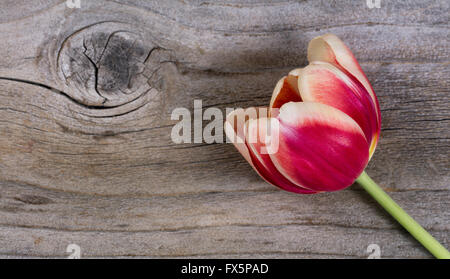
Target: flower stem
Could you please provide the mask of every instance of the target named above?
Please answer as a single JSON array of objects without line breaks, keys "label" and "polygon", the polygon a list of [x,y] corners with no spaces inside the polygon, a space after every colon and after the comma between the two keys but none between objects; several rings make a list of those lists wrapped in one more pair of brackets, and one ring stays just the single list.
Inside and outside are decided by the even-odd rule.
[{"label": "flower stem", "polygon": [[366,172],[364,172],[355,180],[385,209],[389,213],[413,236],[432,254],[439,259],[450,259],[450,252],[434,238],[418,223],[412,218],[385,192],[368,176]]}]

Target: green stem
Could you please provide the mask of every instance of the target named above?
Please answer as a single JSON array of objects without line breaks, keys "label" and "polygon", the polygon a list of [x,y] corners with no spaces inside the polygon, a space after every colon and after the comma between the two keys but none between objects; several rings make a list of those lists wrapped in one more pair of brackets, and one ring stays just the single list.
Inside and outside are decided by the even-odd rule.
[{"label": "green stem", "polygon": [[412,218],[394,201],[368,176],[366,172],[363,172],[356,180],[384,209],[388,212],[413,236],[432,254],[439,259],[450,259],[450,252],[435,239],[419,224]]}]

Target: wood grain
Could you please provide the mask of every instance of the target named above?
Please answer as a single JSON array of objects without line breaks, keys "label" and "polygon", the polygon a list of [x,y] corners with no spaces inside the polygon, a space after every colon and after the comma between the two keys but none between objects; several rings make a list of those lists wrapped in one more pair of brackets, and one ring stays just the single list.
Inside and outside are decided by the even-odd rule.
[{"label": "wood grain", "polygon": [[356,185],[342,192],[305,196],[284,193],[263,182],[230,144],[174,144],[169,137],[175,121],[169,120],[172,109],[179,107],[193,108],[194,99],[201,99],[204,107],[241,107],[267,105],[273,88],[278,79],[292,69],[306,65],[306,46],[310,39],[323,33],[335,33],[351,47],[379,97],[383,120],[381,141],[367,172],[446,247],[450,247],[450,181],[449,177],[450,131],[450,50],[449,1],[406,1],[382,4],[381,9],[368,9],[364,1],[140,1],[82,1],[82,9],[69,9],[63,1],[40,0],[32,2],[7,0],[0,3],[0,257],[65,257],[68,243],[81,245],[83,257],[331,257],[367,257],[366,247],[373,242],[381,246],[381,257],[431,257],[428,253],[382,210]]}]

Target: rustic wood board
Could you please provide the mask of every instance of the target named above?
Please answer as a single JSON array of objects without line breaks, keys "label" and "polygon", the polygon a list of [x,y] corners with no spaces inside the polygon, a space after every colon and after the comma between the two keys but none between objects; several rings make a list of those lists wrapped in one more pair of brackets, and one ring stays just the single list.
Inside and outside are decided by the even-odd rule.
[{"label": "rustic wood board", "polygon": [[402,206],[446,247],[450,247],[450,131],[450,34],[448,1],[381,1],[381,8],[369,9],[364,1],[261,1],[257,0],[203,1],[95,1],[81,0],[81,8],[70,9],[63,0],[8,0],[0,2],[0,257],[67,257],[66,246],[74,242],[82,248],[82,257],[195,257],[358,258],[367,257],[367,246],[373,243],[381,246],[381,256],[391,258],[429,258],[429,254],[356,185],[341,192],[302,196],[280,191],[262,181],[230,144],[174,144],[169,137],[175,121],[170,120],[171,111],[178,106],[192,109],[194,99],[202,99],[204,107],[241,107],[267,105],[273,88],[278,79],[292,69],[306,65],[306,46],[311,38],[326,33],[335,33],[347,43],[361,63],[379,98],[383,120],[381,141],[367,171]]}]

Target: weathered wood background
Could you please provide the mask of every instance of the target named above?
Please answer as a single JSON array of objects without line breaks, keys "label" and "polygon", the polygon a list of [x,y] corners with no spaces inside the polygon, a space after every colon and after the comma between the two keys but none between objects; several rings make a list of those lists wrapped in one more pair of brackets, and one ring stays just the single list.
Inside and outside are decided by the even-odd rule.
[{"label": "weathered wood background", "polygon": [[342,192],[305,196],[283,192],[263,182],[230,144],[173,144],[169,136],[175,122],[169,119],[175,107],[193,108],[193,99],[202,99],[204,107],[241,107],[267,105],[273,88],[278,79],[292,69],[306,64],[306,46],[311,38],[326,33],[335,33],[347,43],[361,63],[379,98],[383,121],[381,141],[367,172],[446,247],[450,247],[450,131],[450,54],[449,1],[381,1],[381,8],[368,9],[365,0],[347,1],[285,1],[235,0],[213,1],[147,1],[141,0],[95,1],[81,0],[81,8],[68,8],[64,0],[0,0],[0,257],[67,257],[66,246],[74,242],[82,248],[82,257],[316,257],[363,258],[368,256],[367,246],[373,243],[381,246],[381,256],[390,258],[431,257],[428,253],[388,215],[357,184]]}]

